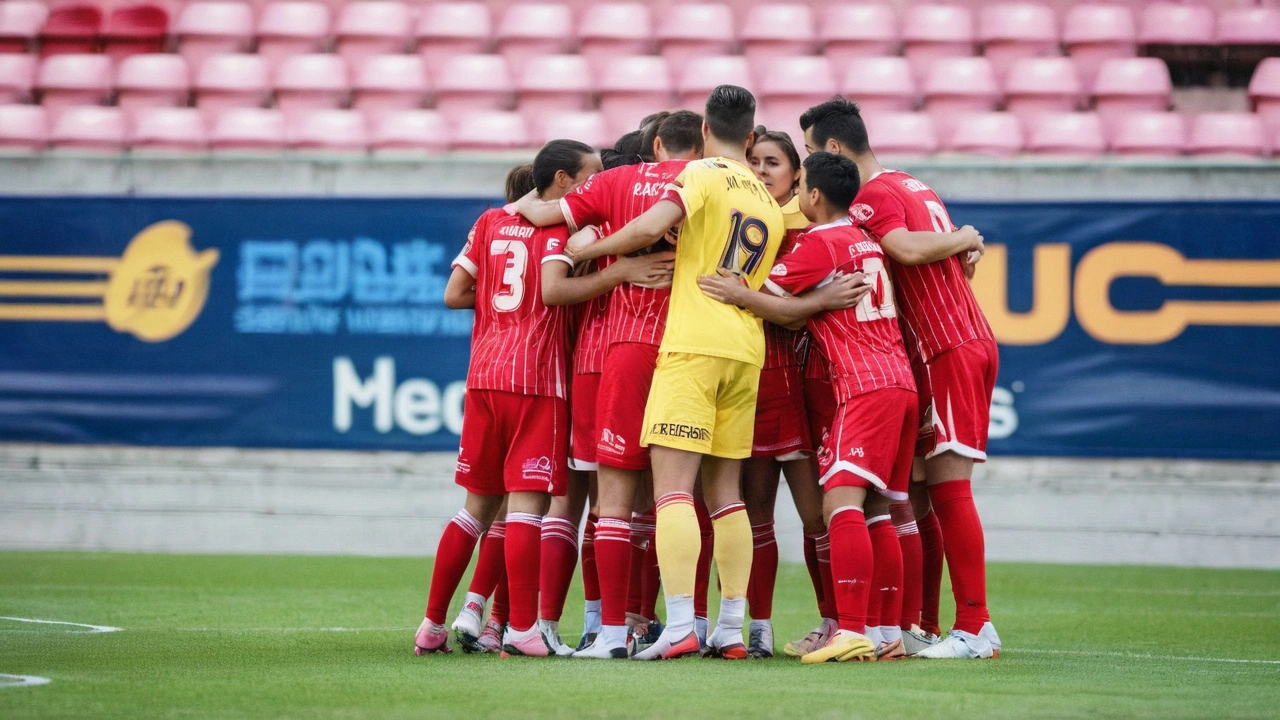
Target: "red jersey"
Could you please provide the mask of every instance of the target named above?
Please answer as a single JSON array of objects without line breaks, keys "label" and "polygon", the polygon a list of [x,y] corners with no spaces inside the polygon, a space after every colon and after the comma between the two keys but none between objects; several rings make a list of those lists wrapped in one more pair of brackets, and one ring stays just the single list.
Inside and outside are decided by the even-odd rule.
[{"label": "red jersey", "polygon": [[[667,185],[675,180],[687,164],[688,160],[670,160],[662,162],[621,166],[597,173],[561,200],[561,207],[571,233],[588,225],[607,225],[616,230],[647,211],[660,199]],[[669,288],[657,289],[625,283],[611,292],[606,317],[609,343],[632,342],[661,345],[671,293]]]},{"label": "red jersey", "polygon": [[534,227],[519,215],[512,215],[499,208],[485,211],[476,222],[462,251],[452,264],[464,269],[476,279],[476,302],[470,363],[466,385],[467,389],[496,390],[528,395],[566,397],[566,363],[569,317],[565,309],[543,305],[541,293],[541,265],[550,255],[562,252],[568,235],[566,226],[561,225],[545,228]]},{"label": "red jersey", "polygon": [[833,387],[840,402],[870,391],[891,388],[916,389],[896,318],[893,288],[884,267],[884,253],[880,245],[847,218],[809,230],[801,235],[790,253],[779,258],[767,281],[769,289],[781,295],[797,294],[859,271],[873,280],[872,290],[858,305],[850,309],[825,312],[810,316],[807,325],[823,355],[830,361]]},{"label": "red jersey", "polygon": [[[916,336],[921,357],[927,364],[937,355],[971,340],[984,339],[994,341],[994,336],[970,288],[958,254],[933,263],[905,266],[889,260],[904,318]],[[895,230],[949,232],[956,230],[943,204],[931,188],[907,174],[899,171],[883,171],[864,183],[850,208],[850,216],[878,239]]]},{"label": "red jersey", "polygon": [[[764,325],[765,335],[765,361],[762,369],[802,366],[800,348],[804,331],[794,331],[765,321]],[[797,229],[788,229],[783,241],[779,248],[778,254],[779,258],[790,250],[801,231]],[[784,219],[788,220],[792,219],[787,216],[784,207]],[[787,208],[794,204],[798,207],[798,203],[788,203]]]},{"label": "red jersey", "polygon": [[609,305],[610,293],[605,293],[583,302],[584,309],[579,327],[573,354],[573,370],[575,374],[594,374],[603,372],[604,358],[608,344],[608,336],[607,313]]}]

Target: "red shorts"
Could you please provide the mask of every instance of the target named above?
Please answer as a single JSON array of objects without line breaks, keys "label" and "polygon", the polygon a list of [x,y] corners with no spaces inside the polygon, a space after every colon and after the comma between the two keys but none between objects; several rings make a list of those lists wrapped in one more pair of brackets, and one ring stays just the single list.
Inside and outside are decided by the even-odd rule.
[{"label": "red shorts", "polygon": [[598,392],[601,381],[601,373],[574,374],[570,391],[571,403],[571,451],[569,459],[569,469],[581,471],[593,471],[597,469],[596,456],[596,421]]},{"label": "red shorts", "polygon": [[568,414],[565,399],[553,397],[525,395],[501,391],[468,390],[465,401],[465,415],[454,482],[475,494],[492,496],[513,492],[548,492],[553,495],[563,495],[567,487]]},{"label": "red shorts", "polygon": [[820,448],[824,437],[831,427],[836,415],[837,405],[834,388],[829,378],[807,378],[803,379],[804,387],[804,400],[810,434],[810,448]]},{"label": "red shorts", "polygon": [[915,443],[915,456],[923,458],[933,449],[933,434],[931,404],[932,398],[929,387],[929,376],[928,367],[913,356],[911,367],[918,394],[918,410],[919,426]]},{"label": "red shorts", "polygon": [[649,450],[640,443],[644,422],[644,416],[659,352],[658,346],[642,343],[625,342],[611,344],[606,355],[600,388],[597,413],[598,441],[596,447],[596,460],[610,467],[631,470],[645,470],[650,468]]},{"label": "red shorts", "polygon": [[812,453],[808,420],[805,409],[802,369],[796,365],[763,369],[761,373],[756,409],[752,453],[752,458],[774,458],[785,461],[802,458]]},{"label": "red shorts", "polygon": [[826,491],[836,487],[854,487],[873,488],[890,499],[902,501],[907,499],[917,427],[917,399],[915,393],[899,388],[888,388],[858,395],[839,406],[835,420],[818,453],[820,483]]},{"label": "red shorts", "polygon": [[935,357],[928,365],[929,380],[932,399],[931,417],[934,438],[925,457],[930,457],[949,451],[978,462],[985,462],[989,428],[990,406],[998,372],[998,348],[994,342],[985,340],[969,341]]}]

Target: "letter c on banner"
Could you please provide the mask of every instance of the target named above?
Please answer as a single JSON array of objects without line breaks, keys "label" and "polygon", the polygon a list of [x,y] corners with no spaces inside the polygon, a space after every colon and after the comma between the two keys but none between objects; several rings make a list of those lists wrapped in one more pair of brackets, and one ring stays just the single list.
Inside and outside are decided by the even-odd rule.
[{"label": "letter c on banner", "polygon": [[1033,300],[1031,309],[1023,314],[1008,310],[1007,294],[1008,284],[1008,247],[1001,244],[989,244],[972,283],[973,292],[989,322],[998,342],[1010,345],[1038,345],[1047,343],[1058,337],[1066,327],[1070,317],[1071,247],[1065,243],[1036,244],[1033,263]]}]

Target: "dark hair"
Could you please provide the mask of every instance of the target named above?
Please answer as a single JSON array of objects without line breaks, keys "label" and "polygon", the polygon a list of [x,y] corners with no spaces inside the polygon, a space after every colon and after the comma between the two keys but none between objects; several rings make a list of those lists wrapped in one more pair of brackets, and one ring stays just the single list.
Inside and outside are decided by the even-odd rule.
[{"label": "dark hair", "polygon": [[532,163],[523,163],[512,168],[506,176],[505,185],[505,197],[507,202],[514,202],[535,189]]},{"label": "dark hair", "polygon": [[686,110],[679,110],[670,113],[657,124],[656,136],[661,139],[663,146],[669,153],[680,154],[696,151],[701,155],[704,145],[702,134],[702,116],[694,112]]},{"label": "dark hair", "polygon": [[800,127],[805,131],[812,129],[811,134],[817,150],[825,146],[828,140],[833,139],[848,147],[856,154],[861,155],[870,151],[868,136],[866,127],[857,104],[842,97],[838,97],[811,108],[800,116]]},{"label": "dark hair", "polygon": [[578,141],[563,139],[548,141],[537,154],[533,162],[533,178],[536,190],[541,194],[554,182],[557,172],[562,170],[571,176],[576,176],[582,167],[584,156],[596,154],[596,150],[590,146]]},{"label": "dark hair", "polygon": [[660,123],[669,117],[671,113],[667,111],[662,111],[648,115],[642,120],[639,129],[639,140],[640,148],[639,153],[646,161],[651,162],[655,160],[653,152],[654,140],[657,136]]},{"label": "dark hair", "polygon": [[713,90],[707,100],[705,108],[705,118],[711,134],[728,143],[746,143],[754,127],[754,119],[756,104],[754,96],[746,89],[732,85],[720,85]]},{"label": "dark hair", "polygon": [[639,164],[645,161],[639,154],[622,154],[613,149],[609,148],[601,151],[601,157],[603,169],[608,170],[616,167]]},{"label": "dark hair", "polygon": [[637,130],[626,133],[617,140],[614,145],[614,150],[620,154],[629,155],[637,155],[641,154],[641,141],[640,132]]},{"label": "dark hair", "polygon": [[[778,144],[792,165],[793,172],[798,172],[802,164],[796,147],[790,135],[783,131],[769,131],[762,124],[755,128],[756,135],[753,147],[765,142],[773,142]],[[798,182],[793,183],[793,191]]]},{"label": "dark hair", "polygon": [[803,161],[807,189],[818,189],[833,207],[847,209],[852,203],[860,187],[860,179],[857,166],[853,161],[842,155],[819,151],[811,154]]}]

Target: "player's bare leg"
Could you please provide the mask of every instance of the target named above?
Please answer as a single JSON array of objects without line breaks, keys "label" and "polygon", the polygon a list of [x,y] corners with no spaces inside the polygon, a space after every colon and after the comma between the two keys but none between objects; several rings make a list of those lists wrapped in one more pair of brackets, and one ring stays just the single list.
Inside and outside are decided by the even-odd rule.
[{"label": "player's bare leg", "polygon": [[508,626],[503,638],[503,654],[535,656],[546,656],[554,650],[547,646],[538,630],[538,602],[542,519],[549,507],[551,498],[548,492],[514,492],[509,494],[509,509],[507,517],[506,564],[510,609]]},{"label": "player's bare leg", "polygon": [[631,555],[631,516],[642,472],[601,465],[597,473],[597,492],[599,512],[595,541],[601,598],[601,628],[595,640],[575,655],[582,658],[622,658],[626,656],[627,625],[625,616],[630,577]]},{"label": "player's bare leg", "polygon": [[860,660],[874,660],[876,656],[875,644],[865,635],[867,605],[873,566],[871,541],[867,531],[863,507],[867,494],[865,488],[849,486],[840,486],[827,488],[824,498],[824,510],[831,539],[832,572],[839,627],[824,646],[803,656],[800,661],[806,664]]},{"label": "player's bare leg", "polygon": [[775,458],[749,458],[743,462],[743,497],[752,532],[753,546],[751,577],[747,592],[748,609],[751,619],[749,630],[748,654],[752,657],[765,658],[773,656],[772,605],[778,565],[778,550],[774,528],[775,509],[781,469],[781,464]]},{"label": "player's bare leg", "polygon": [[721,604],[715,629],[708,634],[704,654],[727,659],[743,659],[748,656],[743,636],[747,592],[751,576],[752,556],[751,527],[741,497],[741,460],[708,456],[703,459],[702,472],[703,493],[714,525],[715,544],[714,552],[721,593]]},{"label": "player's bare leg", "polygon": [[559,622],[577,561],[579,524],[588,499],[591,473],[571,470],[569,474],[568,492],[563,496],[553,497],[541,527],[540,607],[539,628],[545,642],[559,656],[570,656],[574,651],[560,639]]},{"label": "player's bare leg", "polygon": [[479,538],[493,521],[504,500],[504,495],[486,496],[467,491],[463,509],[450,521],[443,532],[437,549],[425,617],[415,636],[415,654],[420,655],[433,652],[450,652],[447,642],[448,634],[445,624],[449,603],[468,565]]}]

